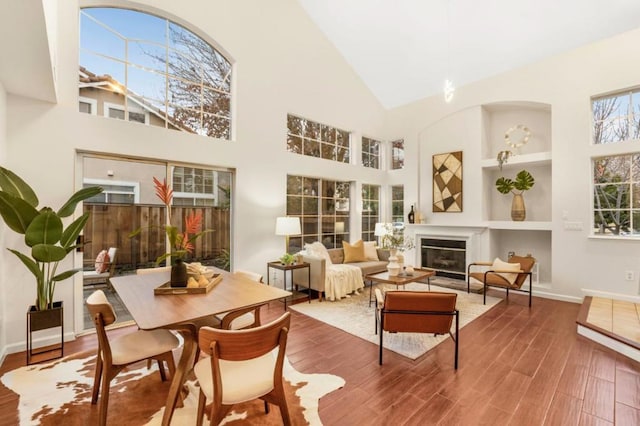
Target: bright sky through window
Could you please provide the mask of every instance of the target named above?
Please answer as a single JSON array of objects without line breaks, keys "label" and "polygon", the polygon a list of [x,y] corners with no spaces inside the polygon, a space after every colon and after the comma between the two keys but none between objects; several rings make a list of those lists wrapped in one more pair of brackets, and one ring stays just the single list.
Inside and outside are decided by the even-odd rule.
[{"label": "bright sky through window", "polygon": [[101,101],[122,105],[128,118],[130,110],[144,110],[149,119],[144,123],[223,139],[231,139],[231,64],[222,54],[202,38],[185,28],[169,20],[145,13],[125,9],[109,8],[84,8],[80,15],[80,26],[79,91],[82,98],[96,99],[98,103],[98,115],[103,115]]}]

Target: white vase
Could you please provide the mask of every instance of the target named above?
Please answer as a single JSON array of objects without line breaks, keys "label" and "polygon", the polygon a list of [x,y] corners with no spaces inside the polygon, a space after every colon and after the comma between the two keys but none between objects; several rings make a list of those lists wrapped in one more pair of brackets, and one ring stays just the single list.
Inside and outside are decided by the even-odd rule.
[{"label": "white vase", "polygon": [[390,249],[390,251],[389,262],[387,266],[388,274],[390,276],[396,276],[400,273],[401,268],[398,262],[397,255],[397,249]]}]

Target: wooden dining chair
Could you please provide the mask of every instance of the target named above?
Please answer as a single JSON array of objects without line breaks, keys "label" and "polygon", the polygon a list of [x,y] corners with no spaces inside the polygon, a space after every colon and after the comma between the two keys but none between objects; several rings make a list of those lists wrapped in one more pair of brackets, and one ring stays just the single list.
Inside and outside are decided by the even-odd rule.
[{"label": "wooden dining chair", "polygon": [[283,382],[283,366],[288,333],[290,326],[290,312],[285,312],[281,317],[272,322],[255,328],[240,330],[224,330],[207,327],[202,327],[199,332],[199,348],[210,356],[199,361],[193,369],[200,386],[199,400],[196,425],[201,426],[207,401],[211,402],[210,425],[218,425],[234,405],[240,403],[256,399],[260,399],[279,406],[284,426],[291,423]]},{"label": "wooden dining chair", "polygon": [[104,426],[106,424],[110,385],[112,379],[116,377],[121,370],[127,366],[144,360],[151,359],[157,360],[162,381],[167,380],[163,362],[167,362],[172,378],[175,372],[175,364],[172,351],[179,346],[179,341],[175,335],[169,331],[163,329],[147,331],[139,330],[125,335],[121,335],[113,339],[109,339],[105,328],[116,321],[116,315],[112,306],[107,299],[102,290],[96,290],[86,300],[88,310],[93,319],[98,339],[98,348],[91,404],[96,404],[100,392],[101,396],[99,411],[99,425]]},{"label": "wooden dining chair", "polygon": [[[227,313],[216,315],[216,317],[221,323],[220,328],[224,329],[237,330],[256,327],[260,325],[260,310],[263,305],[251,307],[233,311]],[[261,283],[263,282],[263,275],[250,271],[238,270],[233,273],[234,278],[247,279]]]}]

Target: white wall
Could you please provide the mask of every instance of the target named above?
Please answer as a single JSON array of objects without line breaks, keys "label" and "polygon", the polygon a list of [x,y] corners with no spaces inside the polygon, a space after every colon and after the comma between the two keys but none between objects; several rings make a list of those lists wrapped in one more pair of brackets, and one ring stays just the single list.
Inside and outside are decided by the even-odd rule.
[{"label": "white wall", "polygon": [[[525,101],[549,104],[551,108],[552,181],[551,186],[552,253],[551,296],[578,300],[583,296],[582,288],[627,295],[637,295],[640,270],[640,241],[623,241],[590,238],[591,214],[590,157],[612,149],[619,151],[640,150],[640,143],[636,142],[617,147],[591,147],[590,96],[640,85],[640,57],[629,52],[635,52],[640,41],[640,29],[604,41],[457,89],[454,101],[446,105],[441,96],[435,96],[389,111],[387,131],[390,135],[404,131],[411,146],[418,143],[426,132],[439,137],[420,152],[421,184],[430,185],[429,177],[424,170],[429,170],[431,154],[463,149],[464,153],[465,175],[465,212],[459,215],[447,213],[429,214],[428,223],[479,225],[477,211],[481,202],[474,194],[467,198],[468,189],[480,191],[476,179],[479,175],[480,146],[481,136],[474,133],[478,126],[477,115],[466,113],[481,105],[496,102]],[[565,210],[568,214],[567,220],[583,223],[583,231],[568,231],[564,229],[562,215]],[[421,197],[421,211],[431,212],[429,191],[427,198]],[[636,279],[631,282],[623,280],[625,270],[634,271]],[[407,198],[417,197],[417,192],[404,194]]]},{"label": "white wall", "polygon": [[[164,15],[219,43],[235,62],[235,139],[229,142],[77,113],[78,4],[74,1],[58,2],[58,29],[57,52],[58,104],[53,105],[17,96],[8,96],[7,166],[19,174],[41,194],[43,204],[59,206],[73,190],[78,178],[73,172],[77,150],[162,159],[236,168],[233,249],[234,267],[266,273],[266,263],[280,257],[285,239],[274,235],[275,218],[285,214],[286,174],[294,174],[356,181],[358,196],[353,205],[359,205],[361,183],[385,184],[387,173],[293,154],[286,152],[286,114],[292,113],[342,128],[382,138],[385,111],[349,66],[314,26],[295,0],[206,1],[189,2],[193,7],[171,0],[147,0],[131,5],[145,11],[163,11]],[[3,278],[0,288],[13,297],[4,317],[10,350],[24,350],[25,311],[35,298],[33,279],[17,259],[5,250],[0,250],[0,263],[12,270],[11,279]],[[57,299],[64,300],[66,332],[73,333],[73,299],[72,282],[63,282],[56,290]],[[20,240],[14,235],[7,237],[7,246],[20,246]],[[78,276],[73,284],[79,289],[82,281]],[[353,229],[353,237],[359,238],[359,229]]]}]

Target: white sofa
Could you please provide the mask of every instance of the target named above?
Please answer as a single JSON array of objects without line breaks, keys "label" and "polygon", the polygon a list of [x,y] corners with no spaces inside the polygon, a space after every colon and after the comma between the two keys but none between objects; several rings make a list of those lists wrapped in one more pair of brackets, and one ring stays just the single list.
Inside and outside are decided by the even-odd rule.
[{"label": "white sofa", "polygon": [[329,300],[337,300],[364,287],[363,277],[368,274],[386,271],[389,254],[388,250],[377,248],[378,260],[369,260],[361,262],[344,263],[344,252],[342,248],[326,249],[329,259],[317,255],[303,254],[303,261],[310,264],[311,283],[309,283],[308,271],[304,269],[298,269],[293,271],[293,283],[318,291],[320,300],[324,297]]}]

